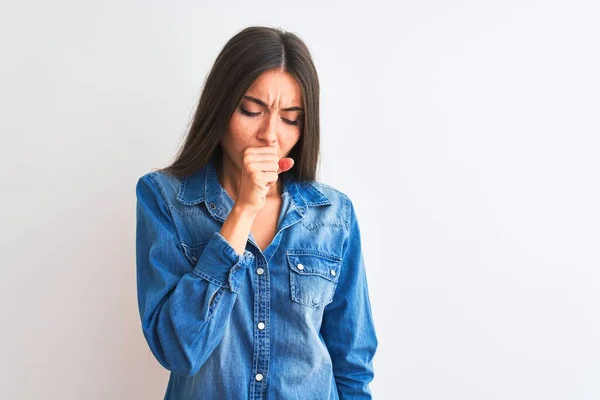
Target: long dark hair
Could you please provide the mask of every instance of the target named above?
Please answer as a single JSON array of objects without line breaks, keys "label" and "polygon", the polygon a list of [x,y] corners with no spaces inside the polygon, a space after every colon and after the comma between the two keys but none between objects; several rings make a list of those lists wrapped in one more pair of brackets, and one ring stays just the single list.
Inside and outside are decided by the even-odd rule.
[{"label": "long dark hair", "polygon": [[185,177],[201,168],[212,159],[219,165],[222,159],[222,149],[219,142],[226,131],[230,119],[244,94],[256,79],[264,72],[275,69],[286,71],[296,79],[301,87],[304,111],[304,120],[300,137],[288,156],[294,159],[294,166],[289,170],[279,175],[291,175],[299,181],[315,181],[320,149],[319,98],[320,90],[317,72],[308,49],[304,42],[295,34],[271,27],[252,26],[239,31],[228,41],[217,57],[204,83],[199,101],[184,142],[171,165],[161,170],[179,177]]}]

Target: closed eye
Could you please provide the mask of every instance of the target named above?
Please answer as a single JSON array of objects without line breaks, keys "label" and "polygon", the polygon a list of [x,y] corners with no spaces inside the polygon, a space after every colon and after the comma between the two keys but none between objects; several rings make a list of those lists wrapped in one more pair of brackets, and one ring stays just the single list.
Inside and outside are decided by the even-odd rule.
[{"label": "closed eye", "polygon": [[297,126],[299,124],[299,120],[293,120],[295,121],[288,120],[284,118],[282,118],[283,121],[290,125]]},{"label": "closed eye", "polygon": [[[251,112],[247,110],[242,107],[240,107],[240,112],[241,110],[242,114],[252,117],[253,117],[257,116],[261,114],[261,112]],[[299,124],[299,120],[295,120],[293,121],[283,118],[281,118],[283,121],[290,125],[296,126]]]},{"label": "closed eye", "polygon": [[240,106],[240,111],[244,114],[248,116],[257,116],[261,114],[260,112],[251,112],[241,107]]}]

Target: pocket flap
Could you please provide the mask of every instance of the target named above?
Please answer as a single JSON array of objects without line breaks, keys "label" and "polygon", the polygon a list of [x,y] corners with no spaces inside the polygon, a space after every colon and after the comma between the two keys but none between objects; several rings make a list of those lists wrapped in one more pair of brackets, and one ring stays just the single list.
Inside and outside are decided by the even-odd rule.
[{"label": "pocket flap", "polygon": [[287,250],[286,253],[288,262],[291,269],[295,272],[301,275],[318,275],[329,280],[334,282],[338,280],[341,264],[341,257],[314,250]]}]

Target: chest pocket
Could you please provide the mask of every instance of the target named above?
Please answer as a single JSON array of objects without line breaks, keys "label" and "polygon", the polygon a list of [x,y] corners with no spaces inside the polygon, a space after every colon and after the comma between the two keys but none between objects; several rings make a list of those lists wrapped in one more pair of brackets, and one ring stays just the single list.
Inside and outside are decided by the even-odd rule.
[{"label": "chest pocket", "polygon": [[337,256],[314,250],[291,249],[286,251],[287,260],[290,270],[290,287],[291,299],[296,302],[311,307],[316,308],[323,307],[333,301],[333,297],[339,277],[341,262],[341,258]]}]

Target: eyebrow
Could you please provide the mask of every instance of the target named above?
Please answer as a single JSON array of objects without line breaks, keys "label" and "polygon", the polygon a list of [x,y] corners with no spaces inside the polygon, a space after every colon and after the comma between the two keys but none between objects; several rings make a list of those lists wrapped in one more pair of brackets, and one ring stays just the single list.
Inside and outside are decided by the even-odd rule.
[{"label": "eyebrow", "polygon": [[[243,98],[258,104],[266,108],[268,108],[267,104],[261,100],[252,96],[244,95]],[[282,109],[282,111],[303,111],[305,110],[301,107],[295,106],[291,107],[290,107]]]}]

